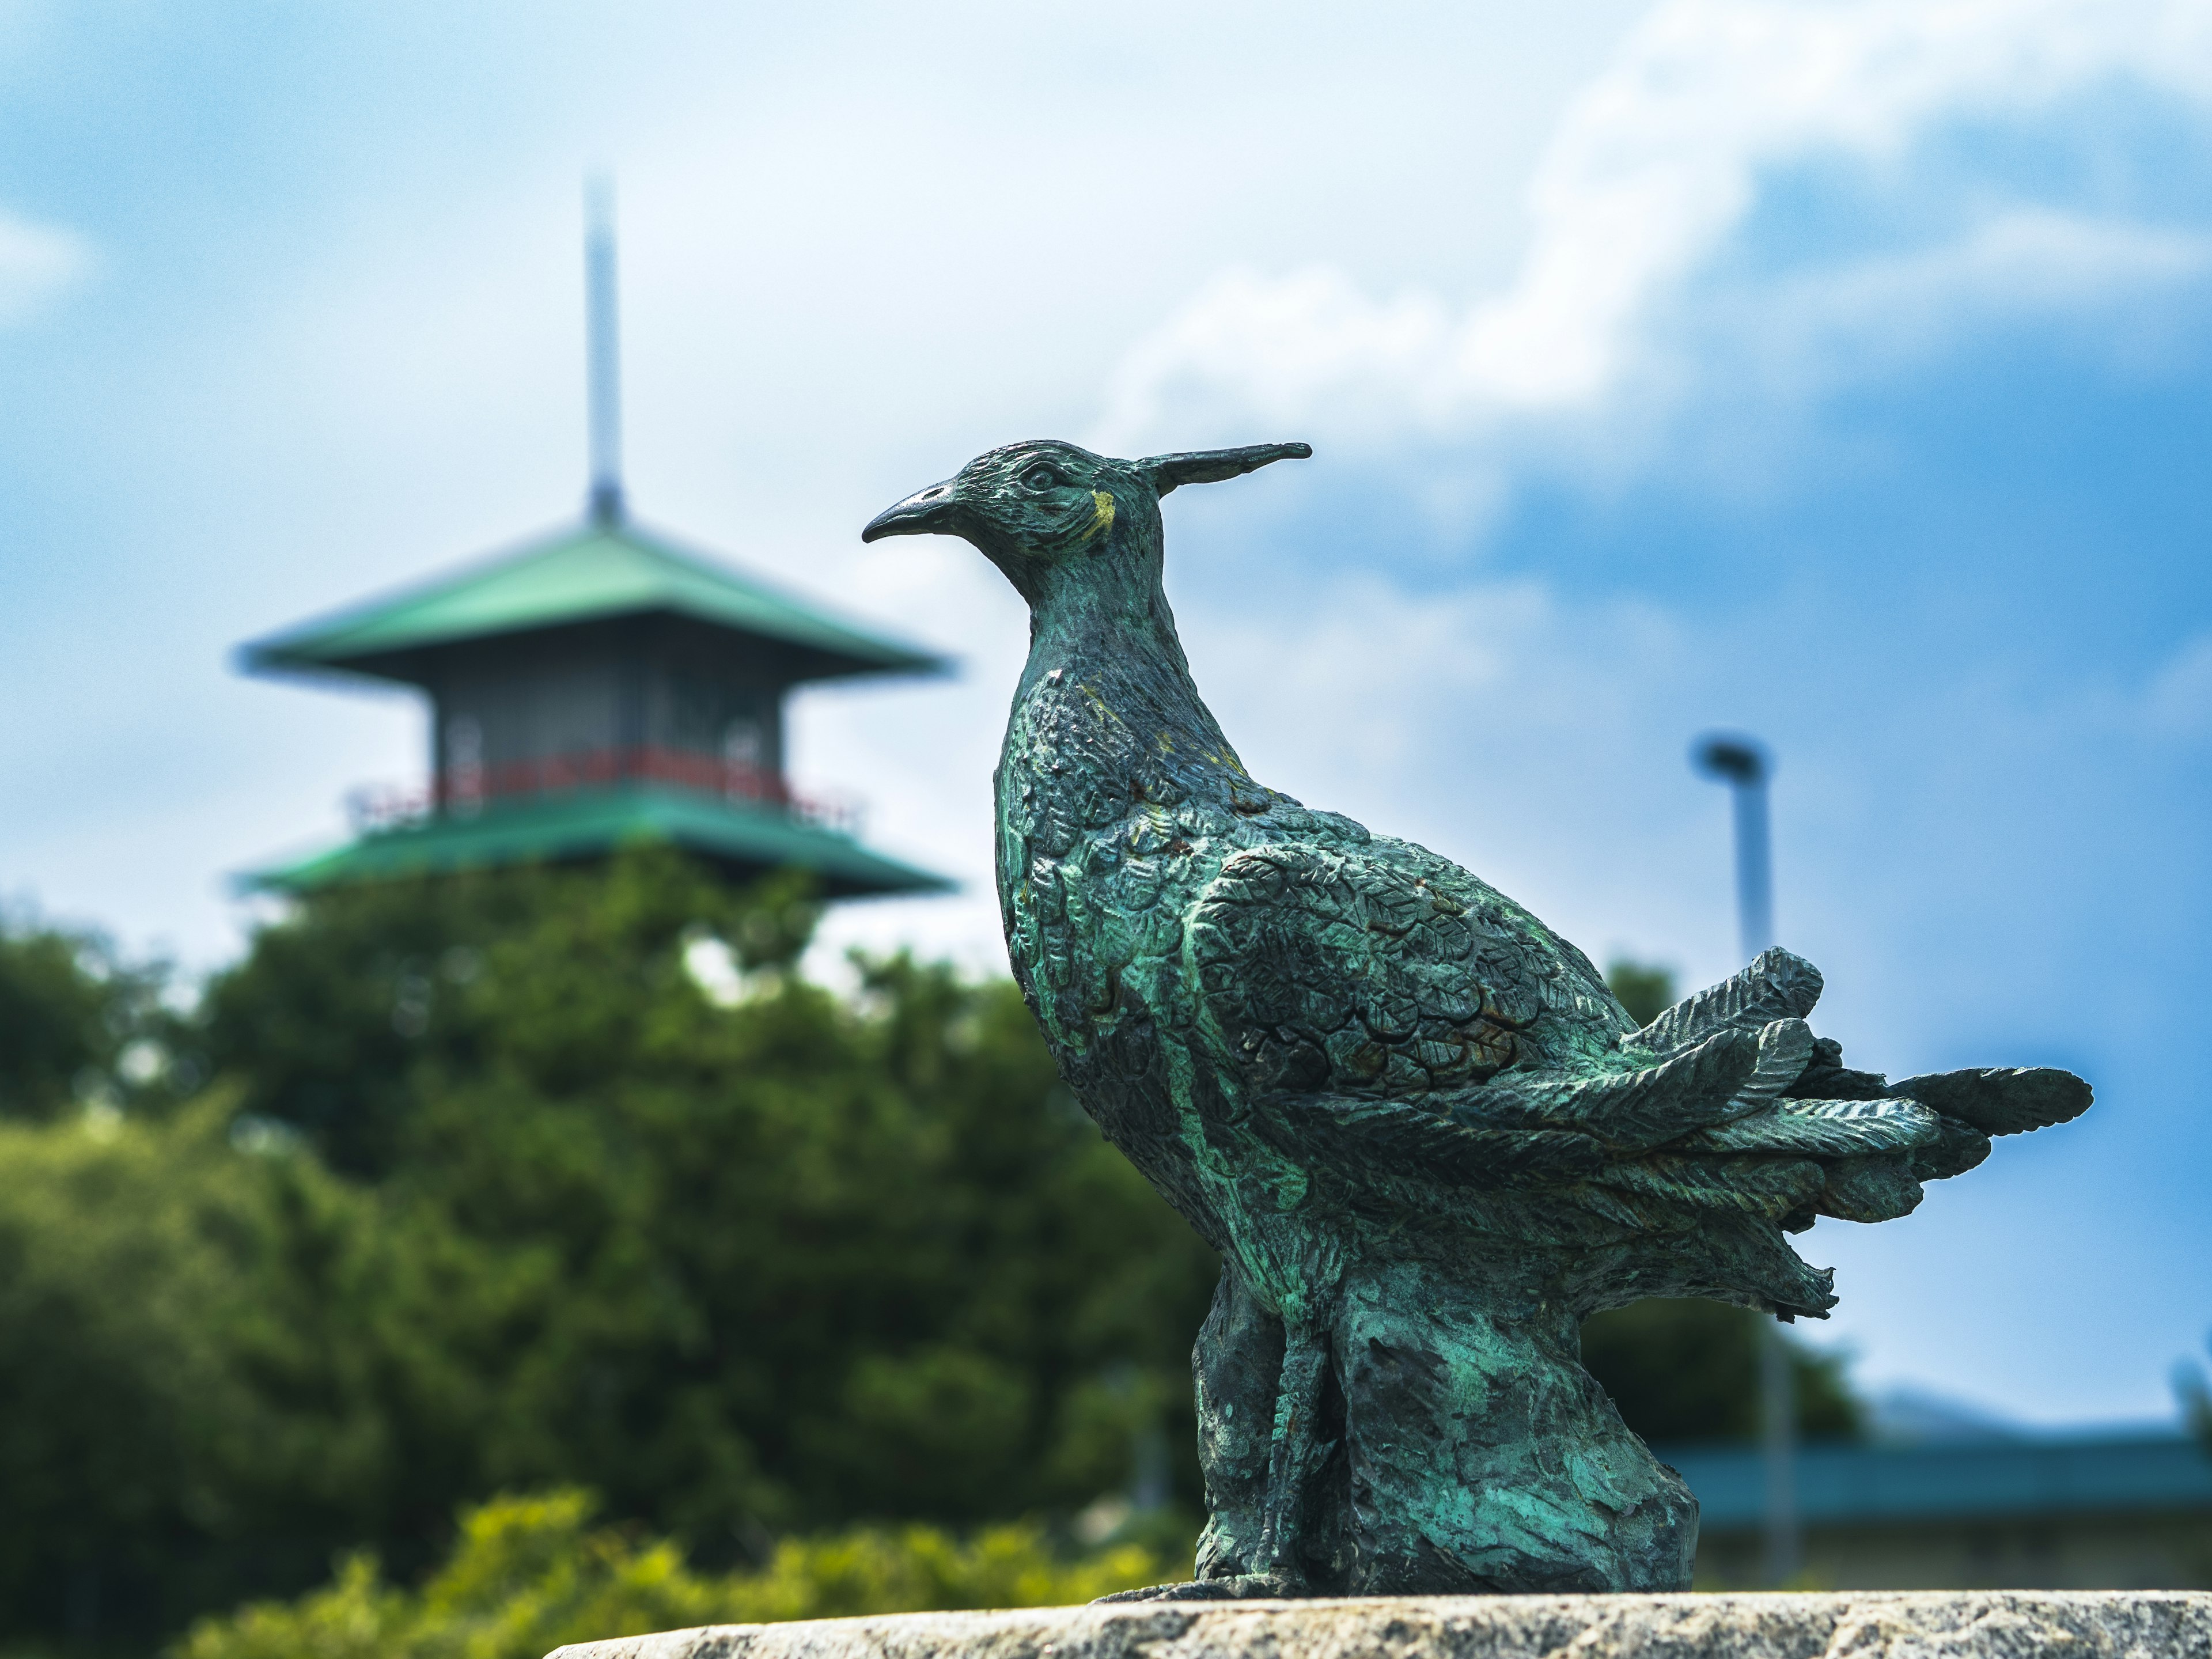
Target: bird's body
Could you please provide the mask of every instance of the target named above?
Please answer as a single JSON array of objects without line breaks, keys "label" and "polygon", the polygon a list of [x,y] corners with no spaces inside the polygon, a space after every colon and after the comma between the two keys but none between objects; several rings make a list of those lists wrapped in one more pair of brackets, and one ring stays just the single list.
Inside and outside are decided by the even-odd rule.
[{"label": "bird's body", "polygon": [[1959,1073],[1898,1085],[1848,1069],[1805,1025],[1820,975],[1781,951],[1639,1030],[1581,952],[1455,863],[1273,792],[1250,778],[1195,690],[1161,588],[1158,497],[1180,483],[1235,476],[1302,446],[1118,462],[1055,443],[998,450],[878,520],[870,534],[945,530],[976,542],[1030,602],[1033,635],[996,778],[997,883],[1012,965],[1066,1079],[1102,1129],[1224,1257],[1224,1281],[1194,1356],[1210,1511],[1196,1590],[1404,1591],[1684,1588],[1695,1542],[1695,1500],[1635,1439],[1577,1362],[1581,1318],[1646,1295],[1708,1295],[1793,1317],[1831,1306],[1830,1275],[1802,1263],[1783,1237],[1821,1213],[1876,1221],[1911,1209],[1921,1182],[1978,1163],[1991,1131],[2060,1120],[2087,1105],[2087,1088],[2063,1073]]}]

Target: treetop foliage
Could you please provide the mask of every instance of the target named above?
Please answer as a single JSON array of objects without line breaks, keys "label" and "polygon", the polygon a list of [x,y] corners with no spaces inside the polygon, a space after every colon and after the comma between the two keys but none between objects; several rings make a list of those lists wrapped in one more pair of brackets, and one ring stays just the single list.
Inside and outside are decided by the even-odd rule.
[{"label": "treetop foliage", "polygon": [[166,965],[127,963],[104,936],[94,932],[41,926],[33,915],[0,914],[0,1120],[50,1121],[89,1106],[100,1109],[155,1109],[191,1093],[203,1079],[198,1068],[178,1066],[176,1038],[184,1024],[162,1002],[171,976]]},{"label": "treetop foliage", "polygon": [[988,1527],[964,1542],[930,1527],[866,1528],[820,1539],[785,1540],[760,1570],[708,1575],[692,1571],[678,1545],[623,1528],[591,1526],[592,1500],[574,1489],[499,1498],[464,1515],[453,1553],[417,1590],[388,1583],[373,1556],[349,1556],[328,1586],[293,1603],[260,1603],[199,1622],[172,1650],[172,1659],[536,1659],[559,1644],[702,1626],[908,1611],[1066,1605],[1170,1577],[1161,1560],[1142,1547],[1125,1544],[1073,1562],[1057,1554],[1035,1525]]},{"label": "treetop foliage", "polygon": [[1669,969],[1617,957],[1607,966],[1605,977],[1608,988],[1638,1025],[1647,1025],[1676,1000],[1674,975]]}]

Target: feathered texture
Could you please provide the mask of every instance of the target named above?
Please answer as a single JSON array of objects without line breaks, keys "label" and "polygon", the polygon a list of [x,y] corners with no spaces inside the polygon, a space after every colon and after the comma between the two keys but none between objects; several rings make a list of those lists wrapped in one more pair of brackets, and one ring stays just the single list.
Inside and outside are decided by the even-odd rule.
[{"label": "feathered texture", "polygon": [[1986,1136],[2009,1135],[2067,1122],[2080,1115],[2092,1103],[2092,1092],[2082,1079],[2052,1068],[1984,1068],[1916,1077],[1894,1085],[1894,1092],[1921,1102],[1944,1116],[1960,1121]]},{"label": "feathered texture", "polygon": [[1473,1124],[1573,1127],[1617,1151],[1633,1152],[1656,1147],[1738,1112],[1738,1103],[1756,1077],[1768,1046],[1762,1033],[1724,1030],[1657,1065],[1632,1072],[1583,1074],[1558,1071],[1507,1073],[1489,1085],[1454,1100],[1447,1109],[1455,1120]]},{"label": "feathered texture", "polygon": [[1720,1030],[1759,1030],[1778,1019],[1803,1019],[1811,1013],[1824,988],[1823,977],[1811,963],[1779,947],[1767,950],[1740,973],[1675,1005],[1623,1041],[1625,1045],[1663,1054],[1674,1053]]},{"label": "feathered texture", "polygon": [[1800,1260],[1787,1238],[1823,1216],[1874,1222],[1908,1213],[1927,1180],[1960,1173],[1986,1156],[1989,1137],[2065,1121],[2087,1105],[2087,1086],[2062,1072],[1978,1070],[1905,1081],[1854,1070],[1807,1023],[1823,988],[1817,969],[1781,949],[1637,1029],[1582,952],[1457,863],[1273,792],[1251,778],[1195,689],[1163,592],[1159,496],[1307,452],[1283,444],[1121,462],[1042,441],[996,450],[883,514],[867,534],[952,532],[981,548],[1030,605],[1032,636],[996,780],[997,878],[1012,964],[1068,1082],[1101,1127],[1224,1256],[1223,1285],[1196,1358],[1210,1516],[1200,1565],[1218,1593],[1686,1588],[1695,1502],[1627,1431],[1577,1362],[1579,1319],[1645,1295],[1707,1295],[1789,1317],[1822,1316],[1834,1300],[1830,1274]]},{"label": "feathered texture", "polygon": [[1682,1143],[1688,1150],[1844,1158],[1906,1152],[1933,1145],[1940,1137],[1939,1115],[1911,1100],[1869,1101],[1783,1101],[1770,1111],[1696,1133]]}]

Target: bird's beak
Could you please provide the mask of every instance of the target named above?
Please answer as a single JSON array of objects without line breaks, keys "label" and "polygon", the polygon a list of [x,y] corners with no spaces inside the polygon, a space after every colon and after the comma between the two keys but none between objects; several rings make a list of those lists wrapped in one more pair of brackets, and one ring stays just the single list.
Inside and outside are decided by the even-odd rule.
[{"label": "bird's beak", "polygon": [[861,539],[865,544],[891,536],[952,533],[952,518],[958,504],[953,481],[947,480],[918,492],[878,514],[862,530]]}]

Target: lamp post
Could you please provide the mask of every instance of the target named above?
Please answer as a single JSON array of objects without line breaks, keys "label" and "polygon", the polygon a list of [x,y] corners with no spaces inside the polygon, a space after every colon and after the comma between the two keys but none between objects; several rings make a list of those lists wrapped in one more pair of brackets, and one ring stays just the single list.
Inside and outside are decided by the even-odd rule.
[{"label": "lamp post", "polygon": [[[1692,748],[1692,763],[1700,774],[1730,785],[1734,806],[1735,867],[1741,945],[1747,961],[1773,945],[1772,887],[1767,786],[1772,762],[1761,744],[1741,734],[1713,733],[1698,739]],[[1795,1577],[1802,1556],[1795,1488],[1796,1411],[1791,1361],[1778,1322],[1760,1324],[1759,1350],[1759,1406],[1765,1484],[1765,1553],[1767,1581],[1778,1588]]]}]

